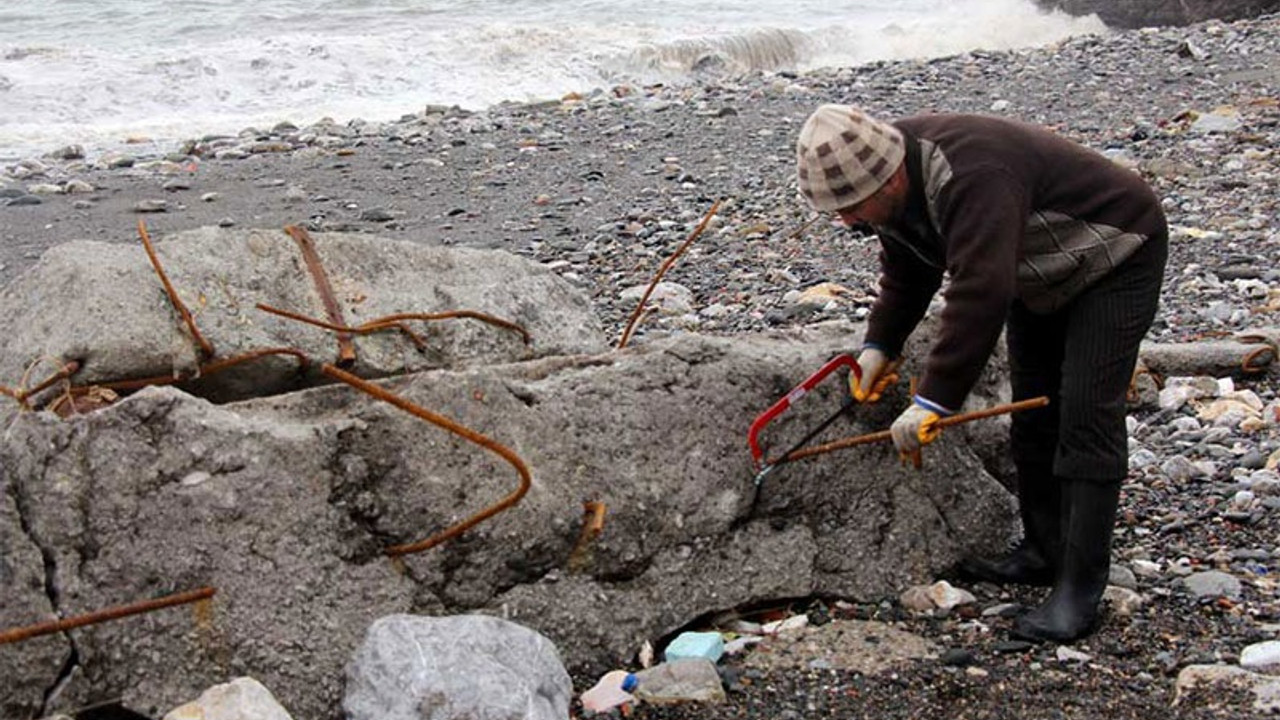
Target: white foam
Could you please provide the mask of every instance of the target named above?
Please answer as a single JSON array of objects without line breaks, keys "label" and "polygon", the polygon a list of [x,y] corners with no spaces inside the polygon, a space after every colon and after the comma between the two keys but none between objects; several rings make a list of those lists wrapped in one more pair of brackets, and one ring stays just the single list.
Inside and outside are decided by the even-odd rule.
[{"label": "white foam", "polygon": [[419,0],[331,0],[318,10],[303,0],[209,1],[193,17],[175,18],[162,0],[69,0],[52,7],[42,0],[10,0],[0,14],[0,120],[0,159],[35,154],[72,142],[92,147],[110,146],[134,135],[166,142],[207,133],[232,134],[247,126],[270,126],[283,119],[306,125],[321,118],[391,120],[429,104],[456,104],[476,110],[504,100],[538,100],[625,82],[679,82],[710,61],[728,71],[796,69],[855,65],[874,60],[937,56],[977,48],[999,49],[1048,43],[1076,33],[1104,31],[1100,21],[1039,13],[1029,0],[901,0],[879,3],[832,0],[769,0],[725,6],[701,0],[517,0],[459,3],[423,2]]}]

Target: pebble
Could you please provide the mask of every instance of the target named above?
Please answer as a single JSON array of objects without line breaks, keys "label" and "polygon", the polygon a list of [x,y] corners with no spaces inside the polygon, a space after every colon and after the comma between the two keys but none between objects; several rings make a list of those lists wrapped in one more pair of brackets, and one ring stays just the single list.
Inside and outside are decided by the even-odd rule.
[{"label": "pebble", "polygon": [[1280,664],[1280,641],[1273,640],[1254,644],[1247,647],[1241,652],[1239,664],[1242,668],[1265,671],[1269,671]]},{"label": "pebble", "polygon": [[148,199],[137,202],[132,209],[136,213],[162,213],[168,211],[168,202],[164,200],[154,199]]},{"label": "pebble", "polygon": [[1239,599],[1241,592],[1241,582],[1235,577],[1227,573],[1212,570],[1194,573],[1186,577],[1182,581],[1187,590],[1198,599],[1225,597],[1231,599]]}]

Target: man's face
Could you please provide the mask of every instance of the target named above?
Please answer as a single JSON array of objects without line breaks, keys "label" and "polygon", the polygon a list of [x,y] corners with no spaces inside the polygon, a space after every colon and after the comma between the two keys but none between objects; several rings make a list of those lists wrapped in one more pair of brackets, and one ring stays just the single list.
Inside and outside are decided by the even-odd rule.
[{"label": "man's face", "polygon": [[907,185],[905,167],[901,165],[891,178],[873,194],[857,204],[835,211],[843,224],[850,227],[861,225],[883,226],[890,224],[901,215],[905,207],[907,196]]}]

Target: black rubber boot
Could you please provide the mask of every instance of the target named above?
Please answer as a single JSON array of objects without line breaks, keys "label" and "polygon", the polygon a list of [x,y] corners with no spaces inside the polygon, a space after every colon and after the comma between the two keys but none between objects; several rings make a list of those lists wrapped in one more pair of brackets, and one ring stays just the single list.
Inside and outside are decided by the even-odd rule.
[{"label": "black rubber boot", "polygon": [[1067,479],[1062,481],[1066,513],[1061,564],[1050,595],[1043,604],[1016,619],[1013,634],[1023,639],[1041,641],[1069,642],[1088,635],[1095,629],[1101,599],[1108,583],[1110,566],[1110,551],[1119,494],[1120,482],[1088,479]]},{"label": "black rubber boot", "polygon": [[1051,465],[1019,466],[1017,481],[1019,509],[1023,528],[1023,537],[1008,554],[993,558],[969,558],[962,561],[958,568],[959,574],[966,579],[1002,584],[1019,584],[1049,587],[1054,582],[1061,545],[1062,518],[1061,481],[1052,474]]}]

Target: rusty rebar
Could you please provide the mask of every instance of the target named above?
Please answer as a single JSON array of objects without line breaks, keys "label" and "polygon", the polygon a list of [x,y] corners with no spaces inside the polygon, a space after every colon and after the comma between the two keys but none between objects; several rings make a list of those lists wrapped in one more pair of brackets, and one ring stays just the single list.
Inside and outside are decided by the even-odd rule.
[{"label": "rusty rebar", "polygon": [[[1276,348],[1269,345],[1264,345],[1251,351],[1244,356],[1241,363],[1242,372],[1246,374],[1258,374],[1266,371],[1268,366],[1276,357]],[[1268,356],[1265,361],[1255,365],[1259,358],[1264,356]]]},{"label": "rusty rebar", "polygon": [[[345,326],[346,322],[340,305],[335,298],[332,287],[313,240],[304,228],[296,225],[288,225],[283,229],[297,244],[322,302],[327,316],[334,325]],[[351,332],[338,330],[336,334],[339,346],[338,367],[350,367],[356,362],[356,354]]]},{"label": "rusty rebar", "polygon": [[[936,425],[939,429],[999,415],[1043,407],[1049,404],[1048,396],[1039,397],[995,406],[981,410],[951,416],[940,419]],[[889,429],[858,436],[846,438],[815,446],[794,451],[769,463],[789,462],[841,449],[893,439]]]},{"label": "rusty rebar", "polygon": [[372,331],[407,320],[435,321],[444,319],[463,318],[475,319],[519,334],[523,344],[527,346],[532,343],[532,337],[524,327],[516,323],[477,311],[467,310],[454,310],[434,313],[398,313],[373,319],[355,328],[360,331]]},{"label": "rusty rebar", "polygon": [[617,347],[619,349],[625,348],[633,330],[644,310],[646,304],[654,289],[668,270],[690,245],[702,234],[712,218],[718,211],[721,201],[717,200],[708,212],[690,235],[660,267],[655,276],[641,297],[626,326]]},{"label": "rusty rebar", "polygon": [[204,587],[199,589],[158,598],[108,608],[68,618],[11,629],[0,632],[0,645],[19,642],[32,638],[104,622],[142,613],[146,613],[173,606],[206,600],[214,596],[216,589],[212,587]]},{"label": "rusty rebar", "polygon": [[385,548],[384,553],[392,557],[424,551],[456,536],[486,519],[518,503],[531,486],[531,475],[526,465],[517,454],[505,446],[448,418],[421,407],[364,379],[326,363],[321,366],[322,372],[357,389],[471,442],[481,446],[500,456],[515,468],[521,479],[517,489],[499,501],[472,516],[421,541]]},{"label": "rusty rebar", "polygon": [[202,336],[197,327],[193,317],[179,297],[162,267],[150,239],[143,218],[138,218],[138,231],[145,250],[172,304],[179,314],[188,328],[193,340],[197,343],[202,354],[202,360],[214,357],[215,351],[211,343]]},{"label": "rusty rebar", "polygon": [[338,325],[258,302],[256,307],[263,311],[332,331],[342,331],[362,335],[392,328],[399,329],[411,337],[418,347],[424,347],[425,343],[419,336],[404,325],[404,320],[416,320],[431,321],[458,318],[472,318],[520,334],[524,345],[531,344],[531,337],[527,330],[518,324],[477,311],[465,310],[457,310],[434,313],[398,313],[373,319],[357,326]]},{"label": "rusty rebar", "polygon": [[264,303],[259,303],[255,305],[259,310],[300,322],[336,332],[342,332],[363,335],[386,329],[397,329],[409,336],[411,340],[419,350],[425,349],[426,343],[419,335],[402,323],[390,321],[369,327],[370,323],[366,323],[359,328],[355,328],[344,325],[335,325],[331,323],[290,311],[268,305]]},{"label": "rusty rebar", "polygon": [[589,501],[583,502],[583,517],[581,530],[573,548],[570,553],[566,566],[570,572],[578,572],[587,562],[588,550],[591,543],[603,532],[606,507],[605,503],[598,501]]},{"label": "rusty rebar", "polygon": [[83,386],[72,388],[73,392],[87,391],[91,387],[100,387],[118,391],[129,392],[149,386],[174,384],[193,380],[225,370],[231,367],[272,355],[291,355],[299,361],[299,371],[305,371],[310,364],[309,358],[302,352],[292,348],[267,348],[247,352],[230,358],[219,359],[199,366],[197,372],[193,374],[181,373],[177,375],[170,374],[159,376],[103,382],[90,386]]},{"label": "rusty rebar", "polygon": [[21,391],[19,395],[19,400],[25,404],[26,400],[50,387],[54,384],[69,377],[79,371],[81,364],[78,360],[70,360],[46,379],[29,390]]}]

